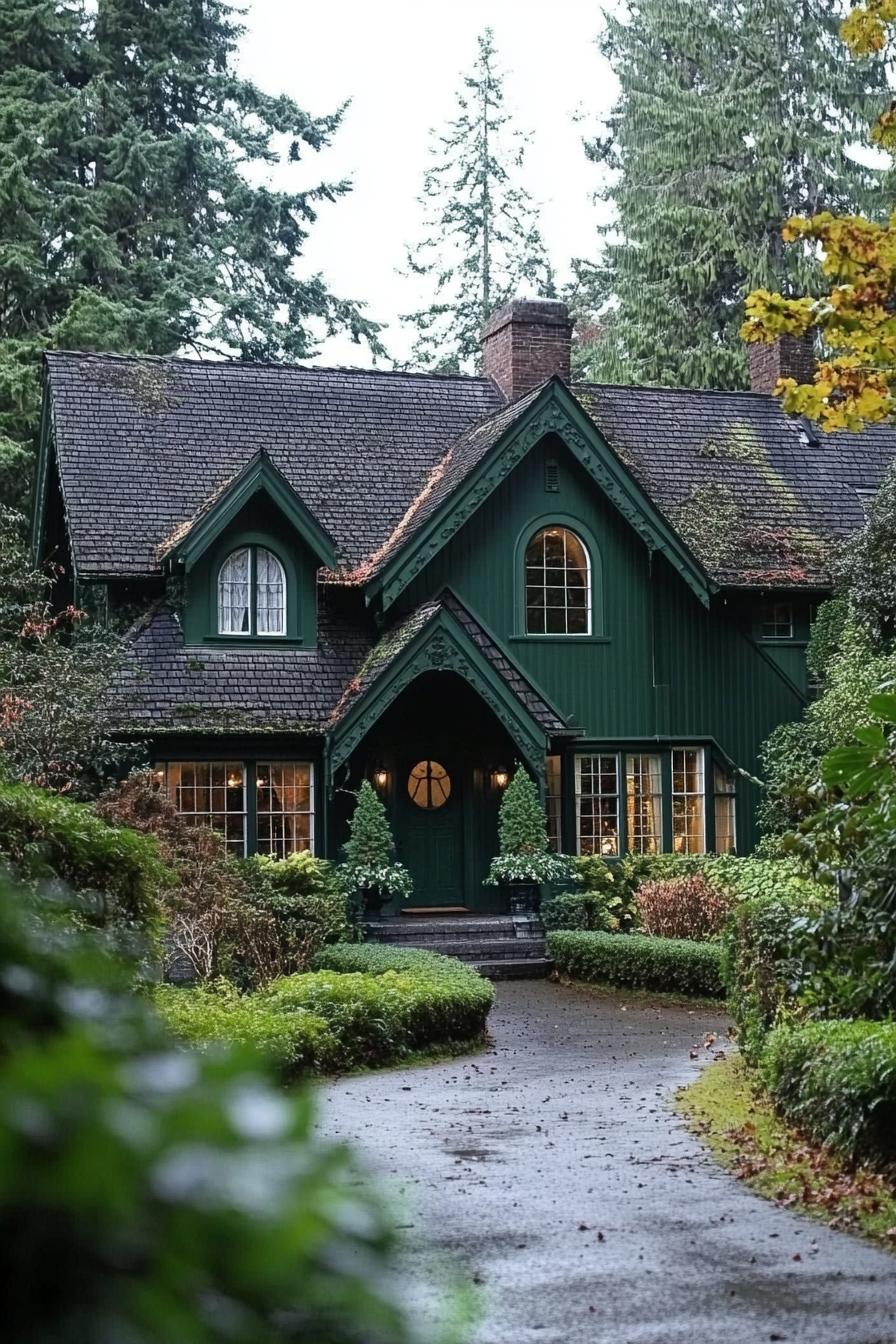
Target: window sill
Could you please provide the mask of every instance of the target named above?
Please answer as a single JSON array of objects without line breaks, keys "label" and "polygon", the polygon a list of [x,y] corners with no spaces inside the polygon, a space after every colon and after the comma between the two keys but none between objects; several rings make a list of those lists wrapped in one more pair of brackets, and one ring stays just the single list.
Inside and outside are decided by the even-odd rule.
[{"label": "window sill", "polygon": [[236,635],[217,634],[204,636],[199,644],[187,647],[200,648],[209,645],[233,648],[250,648],[254,649],[267,648],[279,648],[302,649],[311,652],[316,650],[316,644],[310,645],[299,638],[280,636]]},{"label": "window sill", "polygon": [[612,641],[609,636],[601,635],[564,635],[560,634],[538,635],[539,634],[525,635],[516,634],[509,637],[508,642],[534,645],[543,644],[562,644],[568,646],[586,644],[608,644]]}]

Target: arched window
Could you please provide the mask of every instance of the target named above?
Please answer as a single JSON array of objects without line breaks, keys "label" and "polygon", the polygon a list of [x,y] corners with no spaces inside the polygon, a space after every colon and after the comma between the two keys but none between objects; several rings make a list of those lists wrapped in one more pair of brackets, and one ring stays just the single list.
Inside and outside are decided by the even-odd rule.
[{"label": "arched window", "polygon": [[221,566],[218,578],[218,630],[220,634],[269,636],[286,634],[286,582],[283,566],[273,553],[261,546],[245,546],[231,553]]},{"label": "arched window", "polygon": [[592,631],[591,621],[592,599],[591,565],[588,549],[574,532],[560,525],[543,527],[534,534],[527,544],[525,554],[526,613],[526,633],[533,635],[590,635]]}]

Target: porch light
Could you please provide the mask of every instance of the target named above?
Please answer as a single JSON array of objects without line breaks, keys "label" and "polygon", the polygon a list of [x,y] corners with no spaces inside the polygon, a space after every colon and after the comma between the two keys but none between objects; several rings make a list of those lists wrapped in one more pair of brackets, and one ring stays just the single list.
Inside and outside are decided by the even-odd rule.
[{"label": "porch light", "polygon": [[379,767],[374,770],[373,775],[374,784],[378,790],[384,790],[388,783],[389,776],[387,771],[384,767]]},{"label": "porch light", "polygon": [[491,779],[493,787],[497,790],[502,790],[506,788],[509,782],[509,773],[506,769],[500,768],[492,771]]}]

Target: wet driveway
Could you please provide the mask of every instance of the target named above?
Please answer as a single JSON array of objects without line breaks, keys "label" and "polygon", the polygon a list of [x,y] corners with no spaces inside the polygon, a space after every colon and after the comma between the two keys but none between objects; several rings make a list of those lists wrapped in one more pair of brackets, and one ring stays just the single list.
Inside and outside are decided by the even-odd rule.
[{"label": "wet driveway", "polygon": [[797,1344],[893,1344],[896,1339],[896,1257],[801,1218],[752,1195],[713,1163],[667,1107],[671,1093],[698,1069],[689,1047],[725,1024],[713,1010],[657,1005],[619,995],[590,995],[542,982],[500,984],[491,1022],[494,1045],[481,1055],[440,1065],[348,1078],[321,1088],[325,1131],[357,1141],[369,1164],[401,1195],[409,1264],[423,1276],[448,1266],[481,1295],[483,1314],[475,1339],[481,1344],[751,1344],[774,1340]]}]

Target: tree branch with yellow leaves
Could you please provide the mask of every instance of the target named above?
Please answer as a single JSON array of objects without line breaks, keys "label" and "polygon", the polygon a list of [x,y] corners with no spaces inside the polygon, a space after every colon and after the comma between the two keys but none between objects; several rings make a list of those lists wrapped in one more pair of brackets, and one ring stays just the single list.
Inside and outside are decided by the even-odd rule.
[{"label": "tree branch with yellow leaves", "polygon": [[[884,225],[859,216],[837,216],[825,211],[810,218],[793,217],[782,232],[786,243],[813,242],[820,249],[823,273],[830,279],[830,292],[819,299],[788,298],[761,288],[748,295],[742,337],[749,342],[770,342],[782,335],[802,336],[818,331],[826,354],[818,363],[812,384],[799,384],[793,379],[780,379],[776,389],[787,411],[806,415],[826,430],[859,429],[866,424],[891,419],[896,411],[896,211]],[[891,36],[890,29],[896,22],[896,0],[860,0],[841,26],[841,35],[855,57],[883,52]],[[880,147],[896,153],[896,99],[872,127],[871,137]]]}]

